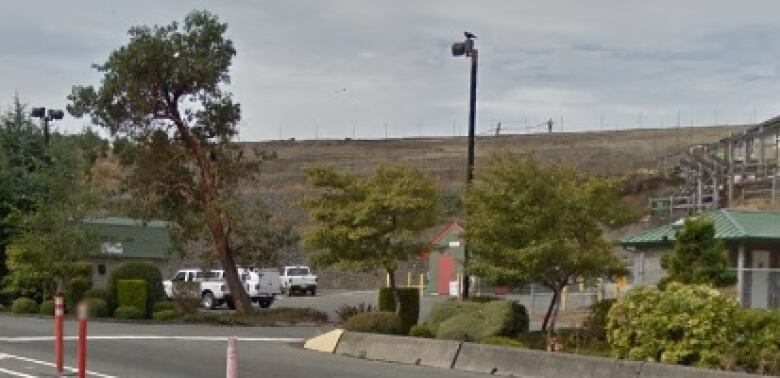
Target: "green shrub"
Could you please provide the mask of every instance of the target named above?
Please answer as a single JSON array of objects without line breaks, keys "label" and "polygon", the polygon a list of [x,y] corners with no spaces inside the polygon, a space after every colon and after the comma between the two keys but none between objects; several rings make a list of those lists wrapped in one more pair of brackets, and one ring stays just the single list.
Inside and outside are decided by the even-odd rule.
[{"label": "green shrub", "polygon": [[143,312],[134,306],[121,306],[116,308],[114,312],[114,316],[119,319],[142,319],[144,316]]},{"label": "green shrub", "polygon": [[177,317],[177,312],[172,309],[169,309],[165,310],[155,311],[153,315],[153,319],[156,320],[164,321],[171,320]]},{"label": "green shrub", "polygon": [[142,280],[119,280],[117,283],[117,302],[119,307],[134,306],[143,312],[147,308],[146,303],[146,282]]},{"label": "green shrub", "polygon": [[343,323],[353,316],[359,313],[366,312],[371,312],[374,310],[370,304],[362,303],[356,305],[343,304],[336,310],[336,314],[339,320],[339,323]]},{"label": "green shrub", "polygon": [[146,303],[145,314],[150,315],[153,313],[153,306],[157,301],[165,299],[165,294],[162,282],[162,275],[160,271],[154,264],[144,261],[132,261],[125,262],[116,267],[110,274],[107,287],[109,305],[111,309],[118,307],[116,286],[117,280],[134,279],[141,279],[146,281]]},{"label": "green shrub", "polygon": [[154,304],[153,310],[155,313],[158,312],[167,310],[171,310],[175,311],[176,309],[173,303],[167,300],[162,300],[164,301],[159,301]]},{"label": "green shrub", "polygon": [[480,295],[482,296],[468,298],[468,301],[479,303],[486,303],[488,302],[502,300],[502,298],[494,296],[488,295]]},{"label": "green shrub", "polygon": [[45,300],[43,301],[42,301],[39,307],[39,314],[42,315],[47,315],[51,316],[54,315],[55,311],[55,302],[52,300]]},{"label": "green shrub", "polygon": [[436,334],[439,326],[442,322],[463,311],[474,311],[478,310],[480,306],[478,303],[468,302],[460,302],[452,300],[454,301],[448,301],[437,303],[433,306],[426,322],[433,333]]},{"label": "green shrub", "polygon": [[434,336],[432,332],[429,327],[425,324],[420,324],[410,327],[409,335],[413,337],[426,338],[433,338]]},{"label": "green shrub", "polygon": [[514,337],[529,330],[529,318],[525,307],[514,301],[500,300],[483,303],[474,303],[457,309],[454,315],[440,323],[435,332],[437,338],[443,339],[469,341],[477,341],[495,336],[501,336]]},{"label": "green shrub", "polygon": [[70,309],[75,309],[77,305],[84,296],[85,293],[91,288],[92,284],[91,280],[87,278],[83,277],[76,277],[69,280],[67,284],[65,298],[66,302],[66,306]]},{"label": "green shrub", "polygon": [[528,348],[526,344],[517,339],[503,336],[493,336],[479,341],[481,344],[485,344],[503,346],[511,347]]},{"label": "green shrub", "polygon": [[343,325],[344,329],[350,331],[374,333],[385,334],[402,334],[402,323],[400,317],[391,312],[363,312],[355,315],[347,320]]},{"label": "green shrub", "polygon": [[11,308],[11,312],[15,314],[39,314],[39,307],[37,303],[32,299],[24,297],[21,297],[13,301]]},{"label": "green shrub", "polygon": [[108,303],[109,299],[108,292],[104,289],[97,288],[93,288],[86,291],[83,296],[84,299],[93,298],[102,299]]},{"label": "green shrub", "polygon": [[614,304],[608,314],[607,337],[613,353],[616,357],[636,360],[653,361],[705,367],[715,367],[727,365],[723,358],[735,347],[734,342],[737,336],[736,317],[740,308],[735,299],[729,297],[708,286],[698,285],[687,286],[677,283],[670,283],[664,292],[645,287],[634,288],[621,300]]},{"label": "green shrub", "polygon": [[606,299],[597,302],[591,306],[591,311],[590,313],[583,323],[583,338],[591,342],[605,342],[607,337],[606,328],[608,314],[616,300],[612,299]]},{"label": "green shrub", "polygon": [[750,309],[740,309],[737,319],[737,346],[733,353],[733,358],[736,365],[749,371],[761,374],[780,374],[780,310],[769,311]]},{"label": "green shrub", "polygon": [[108,303],[104,299],[96,298],[88,298],[84,299],[87,303],[89,316],[91,318],[103,318],[109,316],[109,310]]},{"label": "green shrub", "polygon": [[80,261],[72,264],[71,267],[73,270],[73,277],[85,278],[90,281],[93,274],[93,265],[88,261]]},{"label": "green shrub", "polygon": [[[415,288],[396,288],[401,303],[399,315],[402,321],[402,334],[408,334],[410,328],[417,323],[419,315],[420,303],[420,296],[419,289]],[[386,312],[395,312],[395,298],[390,288],[381,288],[379,292],[379,311]]]}]

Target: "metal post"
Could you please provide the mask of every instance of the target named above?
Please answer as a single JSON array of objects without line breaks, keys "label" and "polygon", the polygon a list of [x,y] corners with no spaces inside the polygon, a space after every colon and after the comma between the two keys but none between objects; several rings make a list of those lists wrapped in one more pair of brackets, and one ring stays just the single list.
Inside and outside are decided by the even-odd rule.
[{"label": "metal post", "polygon": [[[475,135],[476,99],[478,59],[478,49],[473,49],[471,53],[470,97],[469,104],[469,134],[467,158],[467,185],[473,181],[475,152],[474,153]],[[469,297],[470,287],[470,278],[468,272],[469,252],[467,243],[464,243],[464,254],[463,267],[466,274],[464,275],[463,284],[462,298],[465,299]]]},{"label": "metal post", "polygon": [[78,372],[77,374],[79,378],[86,378],[87,341],[87,325],[88,311],[87,302],[81,302],[78,306],[79,333],[78,335],[79,339],[77,351],[77,362]]},{"label": "metal post", "polygon": [[44,129],[44,141],[46,146],[48,146],[50,137],[49,128],[49,119],[48,115],[43,117]]},{"label": "metal post", "polygon": [[743,298],[744,277],[745,257],[745,249],[744,244],[740,244],[738,248],[737,271],[737,280],[738,278],[737,287],[737,300],[742,304],[744,303]]},{"label": "metal post", "polygon": [[732,207],[734,198],[734,182],[735,178],[734,171],[734,152],[733,143],[730,139],[727,145],[728,167],[728,183],[728,207]]},{"label": "metal post", "polygon": [[56,371],[59,375],[63,373],[63,338],[64,316],[64,298],[61,292],[55,295],[55,346],[55,361]]},{"label": "metal post", "polygon": [[699,213],[702,211],[703,205],[703,175],[702,165],[700,161],[698,164],[697,179],[696,205],[696,212]]},{"label": "metal post", "polygon": [[228,339],[227,350],[226,374],[226,378],[239,378],[238,367],[238,354],[237,337],[231,337]]}]

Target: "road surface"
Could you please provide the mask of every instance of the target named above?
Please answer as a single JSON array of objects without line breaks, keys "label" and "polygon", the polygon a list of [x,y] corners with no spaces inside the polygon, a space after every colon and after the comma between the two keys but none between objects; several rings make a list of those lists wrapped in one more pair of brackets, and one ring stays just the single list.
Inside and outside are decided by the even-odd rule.
[{"label": "road surface", "polygon": [[[415,366],[369,361],[303,350],[299,341],[324,331],[317,327],[227,327],[192,325],[164,325],[134,324],[93,321],[89,323],[88,368],[90,377],[223,377],[225,373],[226,337],[239,336],[239,369],[241,377],[413,377],[485,377],[485,375]],[[49,318],[31,318],[0,315],[0,377],[26,377],[53,376],[53,320]],[[66,325],[66,343],[65,365],[75,367],[75,323],[68,321]]]}]

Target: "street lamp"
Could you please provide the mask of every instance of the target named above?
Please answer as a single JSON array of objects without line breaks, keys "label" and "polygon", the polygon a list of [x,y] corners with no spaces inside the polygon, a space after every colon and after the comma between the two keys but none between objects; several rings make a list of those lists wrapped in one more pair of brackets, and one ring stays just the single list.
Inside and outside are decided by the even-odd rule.
[{"label": "street lamp", "polygon": [[48,113],[46,107],[36,107],[31,109],[31,116],[35,118],[39,118],[43,120],[44,128],[44,139],[46,146],[49,142],[49,127],[48,125],[50,121],[63,119],[64,113],[62,110],[48,109]]},{"label": "street lamp", "polygon": [[[476,35],[467,31],[464,34],[466,38],[463,42],[457,42],[452,45],[452,55],[456,57],[462,56],[471,57],[471,63],[470,86],[469,111],[469,121],[466,182],[468,186],[473,181],[474,163],[475,126],[476,106],[477,69],[478,65],[478,51],[475,47],[475,43]],[[464,275],[463,283],[462,298],[465,299],[469,297],[470,282],[470,278],[467,272]],[[464,242],[464,270],[468,266],[469,256],[468,245]]]}]

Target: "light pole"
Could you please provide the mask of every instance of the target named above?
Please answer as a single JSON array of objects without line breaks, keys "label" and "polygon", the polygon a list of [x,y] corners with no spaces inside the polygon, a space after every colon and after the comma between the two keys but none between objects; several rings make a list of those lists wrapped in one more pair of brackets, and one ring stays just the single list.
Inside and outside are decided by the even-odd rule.
[{"label": "light pole", "polygon": [[[466,182],[469,186],[473,179],[474,167],[475,122],[476,112],[476,94],[477,82],[478,50],[474,47],[476,35],[467,31],[464,34],[466,38],[463,42],[457,42],[452,45],[452,55],[456,57],[464,55],[471,58],[470,90],[469,107],[469,126],[468,135],[467,166]],[[470,278],[466,269],[468,265],[469,257],[468,245],[464,242],[464,259],[463,263],[464,271],[462,298],[465,299],[469,297],[470,285]]]},{"label": "light pole", "polygon": [[43,119],[44,131],[44,139],[45,145],[49,145],[49,122],[55,120],[60,120],[64,118],[64,113],[62,110],[48,109],[48,114],[45,107],[36,107],[31,109],[31,116],[37,118]]}]

